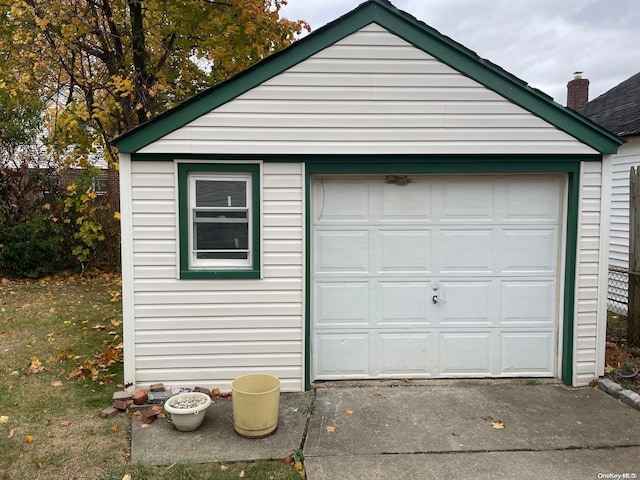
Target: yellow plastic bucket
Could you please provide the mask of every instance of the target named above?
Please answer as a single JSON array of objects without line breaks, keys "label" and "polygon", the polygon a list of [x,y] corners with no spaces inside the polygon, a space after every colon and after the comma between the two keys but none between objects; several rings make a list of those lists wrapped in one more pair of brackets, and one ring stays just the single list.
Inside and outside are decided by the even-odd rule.
[{"label": "yellow plastic bucket", "polygon": [[232,400],[234,424],[235,431],[241,436],[249,438],[258,438],[265,437],[273,433],[277,427],[279,407],[280,386],[281,382],[277,377],[266,374],[249,374],[236,378],[232,383]]}]

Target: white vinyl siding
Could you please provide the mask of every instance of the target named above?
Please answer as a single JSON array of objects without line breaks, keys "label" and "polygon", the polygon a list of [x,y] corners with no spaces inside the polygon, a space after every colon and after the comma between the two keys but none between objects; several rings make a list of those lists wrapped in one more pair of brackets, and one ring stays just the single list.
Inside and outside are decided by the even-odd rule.
[{"label": "white vinyl siding", "polygon": [[355,33],[194,121],[141,149],[139,153],[209,153],[215,145],[215,153],[274,154],[423,154],[427,151],[431,154],[586,154],[598,153],[568,135],[441,62],[379,26],[372,24]]},{"label": "white vinyl siding", "polygon": [[298,391],[304,389],[302,244],[303,240],[303,180],[301,164],[264,164],[262,180],[262,228],[263,280],[178,280],[176,185],[174,162],[145,162],[131,163],[131,195],[133,215],[132,241],[133,299],[134,331],[132,335],[134,358],[128,357],[127,361],[135,363],[135,379],[137,387],[163,381],[167,386],[200,386],[230,390],[230,382],[242,373],[260,372],[273,374],[281,378],[283,391]]},{"label": "white vinyl siding", "polygon": [[573,386],[586,386],[596,377],[597,365],[599,321],[604,323],[607,318],[599,318],[599,303],[601,299],[599,293],[599,267],[601,258],[600,249],[602,170],[602,164],[598,162],[583,162],[580,177],[580,195],[577,262],[575,303],[574,359]]},{"label": "white vinyl siding", "polygon": [[609,264],[618,267],[628,268],[629,242],[629,178],[631,166],[640,167],[640,139],[634,142],[622,145],[613,160],[612,200],[611,211],[611,227]]},{"label": "white vinyl siding", "polygon": [[[630,168],[640,166],[640,138],[634,138],[628,143],[621,146],[617,154],[613,156],[611,200],[610,230],[609,245],[609,266],[627,269],[629,265],[629,239],[630,235],[629,228],[629,201],[630,197],[629,184]],[[627,275],[612,273],[609,286],[609,301],[612,311],[626,315],[627,311],[628,283]]]}]

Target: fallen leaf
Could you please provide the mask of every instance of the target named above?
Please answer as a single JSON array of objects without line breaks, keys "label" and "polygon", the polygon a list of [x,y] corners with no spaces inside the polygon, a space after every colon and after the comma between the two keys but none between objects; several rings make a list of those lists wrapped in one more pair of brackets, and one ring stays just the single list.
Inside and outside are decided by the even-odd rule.
[{"label": "fallen leaf", "polygon": [[40,459],[36,457],[35,459],[34,457],[34,463],[36,467],[36,468],[41,469],[43,465],[41,460]]},{"label": "fallen leaf", "polygon": [[44,370],[44,366],[43,366],[38,358],[34,356],[35,357],[31,357],[31,362],[28,368],[26,373],[29,374],[36,374]]},{"label": "fallen leaf", "polygon": [[228,467],[224,465],[221,465],[220,468],[220,470],[224,472],[224,471],[228,470]]},{"label": "fallen leaf", "polygon": [[123,480],[132,480],[132,478],[130,474],[125,474],[122,479]]},{"label": "fallen leaf", "polygon": [[355,411],[351,409],[347,409],[346,412],[347,415],[352,415],[354,412]]},{"label": "fallen leaf", "polygon": [[26,435],[25,438],[25,443],[31,443],[35,440],[34,439],[32,435]]},{"label": "fallen leaf", "polygon": [[118,430],[118,425],[114,423],[113,425],[112,423],[111,429],[113,432],[117,432]]},{"label": "fallen leaf", "polygon": [[294,468],[298,471],[301,471],[303,469],[303,465],[302,462],[298,461],[297,460],[294,464]]},{"label": "fallen leaf", "polygon": [[61,381],[55,381],[50,384],[51,387],[59,387],[63,385]]},{"label": "fallen leaf", "polygon": [[330,425],[326,426],[326,430],[328,433],[332,433],[335,432],[335,426],[328,426]]},{"label": "fallen leaf", "polygon": [[62,427],[66,427],[71,425],[71,421],[65,420],[63,420],[58,424]]},{"label": "fallen leaf", "polygon": [[146,423],[143,423],[141,426],[141,428],[145,429],[150,427],[150,424]]},{"label": "fallen leaf", "polygon": [[9,431],[8,438],[13,438],[15,435],[15,430],[13,429]]},{"label": "fallen leaf", "polygon": [[503,429],[505,428],[504,423],[500,420],[496,420],[491,423],[492,428],[497,429]]},{"label": "fallen leaf", "polygon": [[7,424],[9,419],[9,417],[7,416],[0,416],[0,424]]},{"label": "fallen leaf", "polygon": [[243,469],[239,474],[239,477],[242,478],[245,476],[245,473]]},{"label": "fallen leaf", "polygon": [[59,309],[56,307],[51,307],[49,311],[51,313],[55,314],[59,313]]}]

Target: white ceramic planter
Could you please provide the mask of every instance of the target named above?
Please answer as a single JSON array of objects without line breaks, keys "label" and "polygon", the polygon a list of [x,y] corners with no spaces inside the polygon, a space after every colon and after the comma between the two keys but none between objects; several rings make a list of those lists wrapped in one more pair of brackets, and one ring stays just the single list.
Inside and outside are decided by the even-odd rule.
[{"label": "white ceramic planter", "polygon": [[[165,402],[164,409],[171,417],[171,421],[178,430],[183,431],[191,431],[197,429],[202,423],[205,417],[206,410],[212,403],[211,398],[206,394],[198,392],[184,392],[170,398]],[[194,398],[206,400],[202,404],[192,408],[178,408],[174,405],[185,399],[192,399]]]}]

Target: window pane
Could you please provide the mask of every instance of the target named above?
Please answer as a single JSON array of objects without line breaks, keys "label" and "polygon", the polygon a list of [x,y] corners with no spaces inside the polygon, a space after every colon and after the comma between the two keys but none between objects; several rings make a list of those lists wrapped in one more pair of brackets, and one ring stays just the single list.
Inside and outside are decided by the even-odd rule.
[{"label": "window pane", "polygon": [[216,180],[196,180],[196,207],[246,207],[246,181]]},{"label": "window pane", "polygon": [[[245,223],[194,223],[195,251],[235,250],[248,250],[248,225]],[[247,258],[247,253],[244,251],[244,256],[235,258]],[[228,257],[214,256],[209,258],[230,258]]]}]

